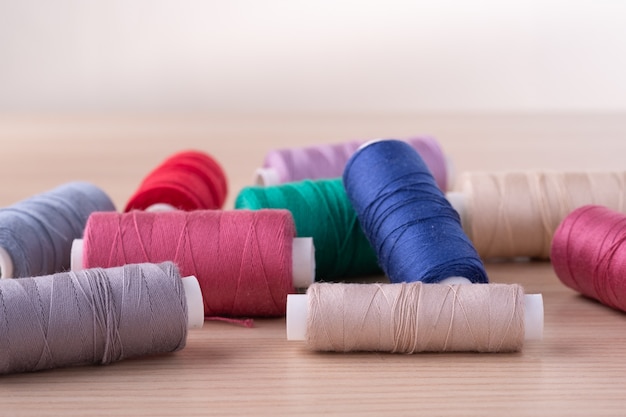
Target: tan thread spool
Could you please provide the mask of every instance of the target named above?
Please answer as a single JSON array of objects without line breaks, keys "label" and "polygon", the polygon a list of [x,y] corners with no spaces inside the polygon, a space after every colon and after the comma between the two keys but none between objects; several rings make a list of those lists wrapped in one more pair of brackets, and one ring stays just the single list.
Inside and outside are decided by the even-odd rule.
[{"label": "tan thread spool", "polygon": [[479,172],[465,173],[459,177],[457,191],[446,196],[461,216],[463,228],[482,258],[503,258],[526,257],[545,259],[549,257],[551,243],[554,232],[563,219],[576,208],[589,204],[602,205],[617,211],[626,212],[626,172],[545,172],[532,171],[524,172],[483,173]]},{"label": "tan thread spool", "polygon": [[[525,296],[521,286],[502,284],[424,284],[420,282],[395,284],[344,284],[316,283],[309,287],[306,295],[292,295],[294,301],[301,297],[306,297],[305,314],[296,304],[287,311],[288,339],[305,339],[309,348],[316,351],[377,351],[397,353],[434,352],[512,352],[520,350],[525,339],[541,338],[543,326],[543,305],[540,295]],[[306,333],[301,335],[293,331],[294,326],[299,326],[306,322]]]}]

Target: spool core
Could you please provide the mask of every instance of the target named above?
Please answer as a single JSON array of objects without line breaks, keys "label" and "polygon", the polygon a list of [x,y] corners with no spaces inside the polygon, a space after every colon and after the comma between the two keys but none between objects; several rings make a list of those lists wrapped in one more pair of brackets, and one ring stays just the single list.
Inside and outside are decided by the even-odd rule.
[{"label": "spool core", "polygon": [[255,171],[254,178],[254,184],[258,186],[271,186],[280,184],[280,180],[278,172],[272,168],[260,168]]},{"label": "spool core", "polygon": [[144,210],[147,212],[158,212],[171,211],[175,211],[178,209],[177,208],[169,204],[165,203],[156,203],[151,205]]},{"label": "spool core", "polygon": [[187,303],[187,329],[195,329],[202,328],[204,323],[204,304],[201,289],[198,281],[195,276],[188,276],[182,278],[183,287],[185,292],[185,296]]},{"label": "spool core", "polygon": [[0,279],[13,278],[13,262],[11,257],[7,251],[4,248],[0,247]]}]

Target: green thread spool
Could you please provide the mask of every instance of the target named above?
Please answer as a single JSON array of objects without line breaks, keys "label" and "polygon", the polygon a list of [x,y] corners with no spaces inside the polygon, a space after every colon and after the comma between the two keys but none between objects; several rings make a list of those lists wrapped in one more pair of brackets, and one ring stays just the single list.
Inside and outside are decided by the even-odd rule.
[{"label": "green thread spool", "polygon": [[308,180],[267,187],[244,187],[236,198],[235,209],[286,209],[292,212],[298,237],[312,237],[315,245],[316,271],[316,280],[328,280],[377,274],[382,274],[374,251],[362,231],[355,212],[351,205],[340,178],[334,179]]}]

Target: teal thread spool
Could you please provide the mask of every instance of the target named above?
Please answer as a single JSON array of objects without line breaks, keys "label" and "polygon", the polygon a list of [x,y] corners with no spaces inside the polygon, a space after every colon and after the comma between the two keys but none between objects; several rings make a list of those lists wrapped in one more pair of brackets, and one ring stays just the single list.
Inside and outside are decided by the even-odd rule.
[{"label": "teal thread spool", "polygon": [[376,274],[382,274],[374,251],[362,231],[355,212],[346,194],[341,178],[334,179],[309,180],[266,187],[244,187],[236,198],[235,209],[286,209],[292,212],[298,236],[308,236],[313,237],[315,247],[316,269],[316,280],[330,280]]}]

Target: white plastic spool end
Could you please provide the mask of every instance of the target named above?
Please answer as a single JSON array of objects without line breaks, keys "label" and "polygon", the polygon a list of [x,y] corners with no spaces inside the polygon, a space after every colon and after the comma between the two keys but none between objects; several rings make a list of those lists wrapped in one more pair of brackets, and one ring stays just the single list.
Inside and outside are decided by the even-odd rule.
[{"label": "white plastic spool end", "polygon": [[391,139],[385,138],[375,138],[377,139],[372,139],[367,141],[359,146],[357,149],[357,151],[359,151],[375,143],[388,140],[392,140]]},{"label": "white plastic spool end", "polygon": [[527,294],[524,299],[525,305],[524,319],[525,325],[525,340],[543,340],[544,316],[544,308],[542,294]]},{"label": "white plastic spool end", "polygon": [[204,307],[201,289],[198,281],[195,276],[182,277],[182,282],[187,303],[187,309],[188,313],[187,324],[187,329],[195,329],[202,328],[204,323]]},{"label": "white plastic spool end", "polygon": [[466,206],[466,199],[463,193],[457,192],[446,192],[446,198],[451,205],[457,212],[461,220],[462,225],[465,226],[467,225],[466,214],[467,211]]},{"label": "white plastic spool end", "polygon": [[78,271],[83,269],[83,239],[75,239],[72,244],[71,250],[71,254],[70,267],[72,271]]},{"label": "white plastic spool end", "polygon": [[11,257],[7,251],[2,247],[0,247],[0,278],[4,279],[5,278],[13,278],[13,262]]},{"label": "white plastic spool end", "polygon": [[287,340],[306,340],[306,332],[308,316],[308,296],[305,294],[289,294],[287,297],[286,322]]},{"label": "white plastic spool end", "polygon": [[303,237],[299,238],[294,238],[292,246],[292,262],[293,284],[295,288],[307,288],[314,282],[315,274],[315,250],[313,240],[311,237]]},{"label": "white plastic spool end", "polygon": [[452,277],[449,277],[441,281],[440,280],[440,284],[447,284],[451,285],[456,284],[472,284],[472,282],[468,279],[464,277],[456,276]]},{"label": "white plastic spool end", "polygon": [[280,179],[278,173],[275,169],[271,168],[260,168],[255,171],[254,178],[254,184],[258,186],[271,186],[280,184]]},{"label": "white plastic spool end", "polygon": [[165,203],[156,203],[151,205],[144,210],[147,212],[160,212],[171,211],[175,211],[178,209],[177,208],[169,204]]},{"label": "white plastic spool end", "polygon": [[456,180],[456,169],[452,158],[446,155],[444,159],[446,167],[446,185],[447,189],[443,191],[453,190]]}]

